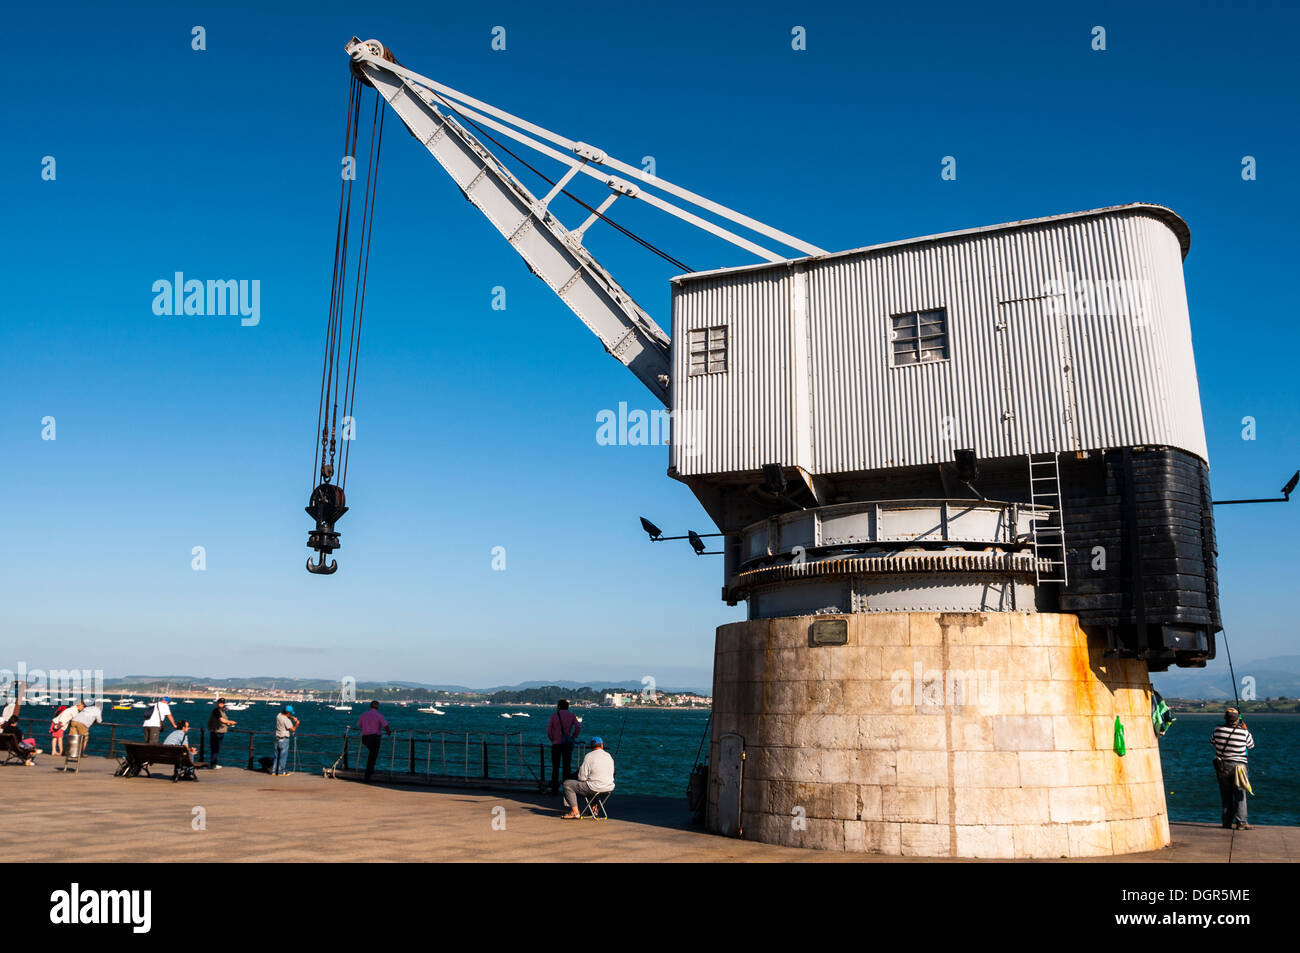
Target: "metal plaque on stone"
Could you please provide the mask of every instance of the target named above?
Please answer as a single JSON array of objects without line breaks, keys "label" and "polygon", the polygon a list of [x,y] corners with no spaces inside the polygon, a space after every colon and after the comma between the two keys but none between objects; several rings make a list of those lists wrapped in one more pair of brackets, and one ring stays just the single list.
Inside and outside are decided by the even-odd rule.
[{"label": "metal plaque on stone", "polygon": [[826,619],[814,621],[810,628],[810,639],[812,645],[843,645],[847,643],[847,619]]}]

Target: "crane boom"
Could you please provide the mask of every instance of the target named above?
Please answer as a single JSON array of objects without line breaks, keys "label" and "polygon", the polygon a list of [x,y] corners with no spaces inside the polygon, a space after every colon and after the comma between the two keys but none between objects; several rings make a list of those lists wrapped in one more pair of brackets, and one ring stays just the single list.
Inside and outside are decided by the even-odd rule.
[{"label": "crane boom", "polygon": [[[671,358],[669,336],[582,244],[585,233],[620,196],[636,198],[772,262],[787,258],[673,203],[642,186],[651,186],[807,255],[824,254],[823,250],[659,178],[646,175],[584,143],[571,141],[402,67],[378,41],[353,38],[346,47],[354,72],[390,105],[414,137],[424,145],[466,196],[506,239],[527,264],[599,339],[607,351],[631,370],[662,403],[669,404]],[[569,167],[567,171],[540,200],[514,177],[506,165],[467,128],[467,124],[493,129]],[[567,229],[549,209],[549,204],[579,172],[601,180],[611,195],[576,229]],[[637,174],[642,184],[635,184],[608,173],[609,169]],[[538,139],[549,141],[568,153],[553,148]]]}]

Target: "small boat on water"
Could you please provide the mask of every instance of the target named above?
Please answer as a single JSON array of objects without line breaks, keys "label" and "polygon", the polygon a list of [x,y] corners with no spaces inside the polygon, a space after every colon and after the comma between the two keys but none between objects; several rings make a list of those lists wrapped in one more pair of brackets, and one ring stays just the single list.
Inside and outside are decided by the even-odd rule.
[{"label": "small boat on water", "polygon": [[149,707],[146,703],[138,701],[132,703],[130,707],[136,709],[143,709]]},{"label": "small boat on water", "polygon": [[235,712],[247,710],[249,708],[249,704],[245,703],[239,703],[229,704],[229,703],[225,706],[227,711]]},{"label": "small boat on water", "polygon": [[529,713],[521,712],[513,712],[514,717],[531,717]]},{"label": "small boat on water", "polygon": [[114,705],[112,710],[130,710],[132,706],[128,705]]},{"label": "small boat on water", "polygon": [[418,709],[419,712],[437,715],[445,715],[446,712],[436,707],[423,707]]},{"label": "small boat on water", "polygon": [[509,713],[501,713],[500,717],[509,719],[513,716]]},{"label": "small boat on water", "polygon": [[340,691],[337,703],[330,704],[329,707],[337,711],[345,711],[350,712],[352,709],[352,704],[346,703]]}]

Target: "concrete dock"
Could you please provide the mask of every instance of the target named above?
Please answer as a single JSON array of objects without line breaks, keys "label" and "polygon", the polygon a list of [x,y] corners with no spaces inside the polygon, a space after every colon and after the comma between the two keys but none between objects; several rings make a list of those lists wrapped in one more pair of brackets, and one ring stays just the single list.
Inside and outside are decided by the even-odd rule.
[{"label": "concrete dock", "polygon": [[[503,862],[575,861],[698,862],[941,862],[933,859],[845,853],[776,846],[706,834],[690,824],[684,800],[615,795],[609,801],[611,821],[560,821],[557,799],[529,794],[445,790],[333,780],[305,773],[278,778],[237,768],[199,772],[199,783],[171,783],[169,768],[150,778],[113,778],[114,760],[88,757],[77,773],[63,774],[58,760],[47,757],[31,768],[11,764],[0,769],[0,796],[6,816],[21,818],[22,837],[4,837],[6,861],[85,862],[157,861],[162,862],[484,861]],[[1268,826],[1237,833],[1209,824],[1171,823],[1173,845],[1166,849],[1091,862],[1288,862],[1300,859],[1300,828]],[[134,845],[126,858],[124,844]]]}]

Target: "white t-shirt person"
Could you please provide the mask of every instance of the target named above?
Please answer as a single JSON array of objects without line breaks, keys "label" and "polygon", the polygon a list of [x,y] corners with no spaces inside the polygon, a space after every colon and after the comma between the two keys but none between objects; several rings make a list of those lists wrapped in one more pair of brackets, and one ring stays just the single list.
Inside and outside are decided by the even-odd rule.
[{"label": "white t-shirt person", "polygon": [[161,728],[163,719],[171,717],[170,707],[166,702],[160,701],[154,704],[154,707],[143,723],[143,727],[150,728]]},{"label": "white t-shirt person", "polygon": [[586,783],[593,792],[608,792],[614,790],[614,758],[602,747],[591,750],[585,757],[578,772],[578,780]]}]

